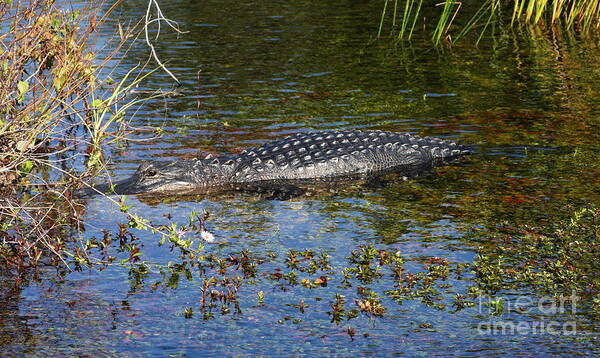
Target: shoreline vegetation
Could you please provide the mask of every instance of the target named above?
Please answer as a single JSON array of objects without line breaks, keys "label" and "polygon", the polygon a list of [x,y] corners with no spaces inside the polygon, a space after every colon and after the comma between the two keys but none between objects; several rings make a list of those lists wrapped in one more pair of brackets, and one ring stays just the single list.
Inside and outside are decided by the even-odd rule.
[{"label": "shoreline vegetation", "polygon": [[[132,111],[143,102],[161,95],[157,92],[138,99],[131,91],[154,70],[146,70],[152,58],[176,81],[175,77],[160,61],[154,50],[150,36],[150,26],[165,22],[172,28],[178,31],[175,23],[165,18],[155,1],[149,1],[146,17],[133,24],[119,25],[115,34],[101,48],[97,48],[98,32],[112,11],[121,2],[110,3],[103,1],[61,7],[61,3],[49,0],[29,2],[0,1],[0,21],[2,28],[0,39],[0,224],[1,230],[0,257],[2,264],[17,273],[48,264],[70,267],[68,260],[82,261],[90,259],[67,241],[79,241],[84,229],[80,216],[81,205],[71,197],[71,190],[84,184],[83,179],[94,177],[105,171],[105,152],[110,145],[131,140],[131,134],[142,129],[130,127],[127,120],[127,111]],[[147,62],[134,67],[122,78],[114,78],[114,71],[119,65],[119,59],[143,33],[151,54]]]},{"label": "shoreline vegetation", "polygon": [[0,254],[4,264],[17,273],[46,264],[67,264],[64,256],[65,238],[70,235],[72,226],[79,227],[79,214],[75,203],[70,200],[68,189],[75,186],[78,181],[101,168],[101,149],[92,144],[91,136],[99,137],[98,127],[105,123],[93,123],[93,115],[99,103],[95,97],[102,86],[107,85],[108,75],[103,81],[98,77],[124,43],[124,39],[105,60],[98,62],[92,47],[101,13],[93,8],[81,8],[73,11],[62,9],[51,1],[35,2],[3,2],[0,9],[0,17],[3,28],[0,62],[1,71],[0,100],[2,115],[0,125],[0,163],[2,170],[0,176],[2,233],[2,244]]},{"label": "shoreline vegetation", "polygon": [[[576,293],[587,298],[593,312],[600,313],[600,301],[594,296],[599,284],[594,254],[598,252],[600,213],[596,208],[574,208],[571,221],[556,223],[556,227],[515,228],[484,239],[500,246],[484,245],[476,248],[478,255],[473,264],[452,263],[443,257],[424,261],[420,272],[406,272],[402,264],[409,259],[398,253],[368,245],[359,245],[347,259],[347,266],[332,269],[325,253],[290,250],[279,271],[260,271],[261,265],[270,258],[259,258],[245,251],[224,258],[204,253],[202,237],[209,235],[204,226],[209,214],[190,213],[189,223],[156,226],[145,219],[130,213],[124,201],[114,201],[128,216],[128,221],[100,238],[83,238],[82,207],[68,194],[83,181],[105,170],[104,149],[111,143],[128,140],[128,135],[136,130],[127,125],[127,112],[146,99],[128,98],[129,90],[150,74],[147,64],[133,69],[123,78],[113,78],[111,67],[119,65],[116,58],[134,38],[145,36],[151,55],[161,68],[178,81],[160,62],[149,40],[148,25],[163,20],[177,32],[176,24],[164,18],[154,0],[149,3],[149,9],[156,4],[157,16],[119,30],[112,43],[102,50],[103,59],[93,51],[96,33],[108,14],[100,11],[98,5],[65,11],[52,1],[26,2],[0,1],[0,18],[3,31],[0,35],[0,198],[0,266],[13,277],[17,287],[28,273],[47,266],[58,266],[62,272],[117,264],[129,267],[132,289],[150,284],[144,281],[151,270],[164,278],[157,285],[174,288],[182,277],[204,282],[199,308],[205,318],[211,319],[213,309],[220,309],[222,314],[239,309],[237,293],[240,286],[263,280],[277,282],[283,287],[319,288],[333,282],[357,288],[353,309],[346,309],[347,298],[339,294],[332,298],[330,320],[339,325],[362,313],[370,317],[380,317],[386,314],[381,297],[385,296],[399,303],[408,299],[417,299],[433,307],[455,311],[473,306],[480,295],[493,295],[506,290],[528,290],[559,295]],[[600,1],[539,3],[516,0],[512,21],[563,23],[569,28],[591,31],[600,27],[598,10]],[[392,26],[398,39],[410,39],[416,27],[422,2],[408,0],[401,19],[401,1],[385,1],[381,27],[393,11]],[[167,244],[179,254],[182,263],[158,267],[144,261],[142,245],[132,230],[147,230],[160,236],[160,244]],[[499,19],[504,5],[497,1],[489,1],[461,31],[478,26],[484,31],[495,19]],[[434,42],[449,40],[459,2],[447,1],[433,36]],[[459,279],[464,275],[473,280],[473,286],[465,292],[454,292],[449,302],[445,282],[450,275]],[[383,292],[373,292],[368,285],[384,276],[393,278],[396,285]],[[265,294],[260,290],[257,304],[264,304]],[[193,308],[186,308],[185,317],[193,316]],[[583,9],[571,4],[589,4],[589,9]],[[558,17],[555,12],[573,10]],[[233,277],[225,274],[229,271],[238,271]],[[354,335],[354,330],[348,327],[348,335]]]}]

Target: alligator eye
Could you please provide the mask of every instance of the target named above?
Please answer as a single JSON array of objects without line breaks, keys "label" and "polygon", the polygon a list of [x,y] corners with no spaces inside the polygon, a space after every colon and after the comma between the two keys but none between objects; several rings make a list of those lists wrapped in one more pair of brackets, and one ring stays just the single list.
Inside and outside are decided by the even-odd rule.
[{"label": "alligator eye", "polygon": [[157,175],[158,174],[157,170],[153,168],[149,168],[145,173],[147,177],[152,177]]}]

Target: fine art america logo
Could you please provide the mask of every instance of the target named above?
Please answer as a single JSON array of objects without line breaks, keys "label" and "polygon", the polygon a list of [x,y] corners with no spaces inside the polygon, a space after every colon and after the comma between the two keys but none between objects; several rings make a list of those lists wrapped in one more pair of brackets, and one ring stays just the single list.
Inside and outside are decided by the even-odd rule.
[{"label": "fine art america logo", "polygon": [[[577,335],[576,320],[562,321],[548,320],[547,317],[563,314],[568,315],[577,313],[577,302],[579,298],[574,292],[570,296],[555,297],[549,296],[534,298],[527,296],[512,297],[510,300],[502,298],[494,298],[487,296],[481,296],[479,300],[479,313],[488,315],[493,318],[480,322],[477,326],[478,333],[482,335],[540,335],[544,334],[557,335]],[[521,313],[517,316],[512,315],[510,320],[506,319],[508,314],[517,312]],[[529,318],[525,320],[518,320],[519,316]]]}]

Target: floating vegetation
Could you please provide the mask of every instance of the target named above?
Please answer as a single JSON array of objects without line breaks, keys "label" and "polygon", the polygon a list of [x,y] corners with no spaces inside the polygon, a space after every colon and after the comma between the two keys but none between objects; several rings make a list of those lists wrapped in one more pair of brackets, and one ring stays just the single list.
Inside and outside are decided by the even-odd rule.
[{"label": "floating vegetation", "polygon": [[[489,308],[490,315],[502,315],[504,311],[504,299],[494,296],[513,290],[528,290],[535,293],[561,295],[574,292],[589,301],[592,313],[597,304],[594,294],[599,286],[595,254],[600,249],[598,240],[600,211],[585,207],[574,213],[572,219],[565,223],[557,223],[552,231],[543,233],[535,228],[512,229],[500,235],[486,238],[490,245],[479,248],[474,263],[454,263],[443,257],[428,257],[417,260],[420,270],[407,270],[407,261],[414,267],[414,260],[403,255],[397,250],[377,247],[371,244],[359,245],[347,256],[344,265],[331,263],[331,256],[323,251],[289,249],[280,261],[273,254],[268,260],[247,250],[221,255],[207,252],[206,246],[190,252],[190,242],[171,241],[174,248],[180,247],[183,261],[164,266],[147,264],[140,260],[138,239],[124,225],[114,240],[107,233],[101,241],[90,241],[90,245],[102,251],[109,262],[116,260],[105,251],[112,242],[119,242],[119,250],[128,255],[119,262],[132,265],[130,276],[133,290],[142,287],[153,271],[159,273],[162,278],[149,286],[177,289],[182,277],[191,282],[200,282],[197,311],[202,313],[202,319],[214,319],[215,315],[242,314],[247,292],[255,292],[255,304],[265,309],[270,305],[266,288],[271,287],[288,293],[296,301],[285,305],[303,315],[322,306],[307,303],[313,291],[325,290],[326,295],[334,293],[326,312],[333,324],[340,325],[361,315],[373,318],[384,317],[392,308],[389,304],[403,305],[405,301],[417,300],[428,307],[453,313],[473,307],[481,297],[491,297],[483,305]],[[304,319],[287,315],[280,321],[298,323]],[[189,318],[193,312],[186,308],[183,315]],[[247,291],[252,286],[260,289]],[[464,283],[454,287],[459,280]]]},{"label": "floating vegetation", "polygon": [[553,228],[507,228],[502,235],[491,238],[497,245],[481,247],[472,268],[476,276],[477,290],[482,293],[491,294],[510,289],[531,289],[541,293],[568,294],[574,291],[581,295],[593,295],[600,286],[600,265],[596,259],[600,248],[600,210],[596,208],[585,208],[577,210],[568,222],[554,223]]}]

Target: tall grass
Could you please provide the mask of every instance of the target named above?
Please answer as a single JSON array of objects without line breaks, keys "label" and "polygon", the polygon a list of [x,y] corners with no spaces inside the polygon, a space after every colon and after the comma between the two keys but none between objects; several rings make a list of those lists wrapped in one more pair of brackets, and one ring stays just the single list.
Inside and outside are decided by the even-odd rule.
[{"label": "tall grass", "polygon": [[[405,39],[409,40],[411,39],[421,11],[423,0],[405,0],[404,6],[402,8],[402,16],[400,24],[400,28],[397,35],[398,39]],[[378,36],[381,36],[387,14],[388,3],[392,0],[385,0],[380,22],[378,32]],[[398,7],[400,0],[394,0],[394,9],[392,17],[392,28],[396,29],[396,25],[398,16]]]},{"label": "tall grass", "polygon": [[[510,21],[511,25],[546,25],[559,26],[568,31],[576,31],[587,34],[600,29],[600,0],[486,0],[475,10],[463,15],[464,8],[474,6],[457,0],[445,0],[435,3],[429,3],[423,6],[423,0],[394,0],[393,13],[388,11],[390,0],[385,0],[378,32],[378,37],[382,34],[386,22],[391,16],[391,31],[398,40],[410,40],[418,22],[422,22],[424,28],[430,28],[432,41],[437,45],[442,41],[451,42],[463,37],[468,33],[475,30],[479,31],[479,40],[491,25],[502,20],[503,14],[512,14]],[[456,23],[460,17],[460,26]]]},{"label": "tall grass", "polygon": [[449,38],[449,30],[461,7],[462,3],[458,1],[454,0],[446,0],[445,2],[436,4],[436,6],[442,6],[443,8],[442,12],[438,19],[437,25],[434,30],[432,35],[432,39],[435,44],[439,44],[441,40],[445,38]]},{"label": "tall grass", "polygon": [[600,29],[600,0],[514,0],[512,22],[521,21],[528,23],[537,23],[548,22],[554,24],[561,24],[570,29],[577,29],[584,32],[589,32],[595,29]]}]

